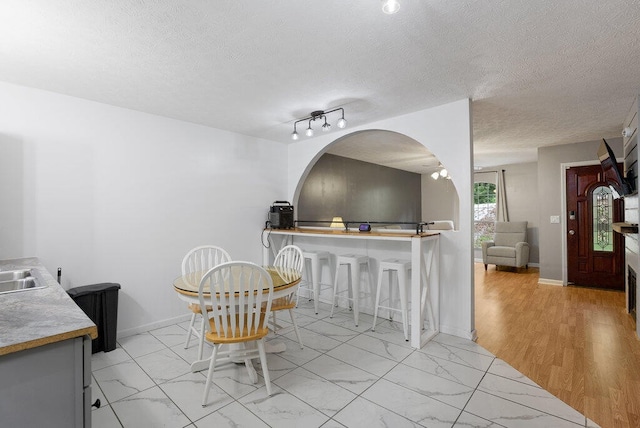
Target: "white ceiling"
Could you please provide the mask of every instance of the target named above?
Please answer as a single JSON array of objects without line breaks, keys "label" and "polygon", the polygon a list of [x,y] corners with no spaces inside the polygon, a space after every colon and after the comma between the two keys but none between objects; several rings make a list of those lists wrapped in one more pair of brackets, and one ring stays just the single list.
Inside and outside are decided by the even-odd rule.
[{"label": "white ceiling", "polygon": [[537,147],[619,136],[626,115],[640,89],[640,8],[637,0],[511,0],[401,0],[401,11],[395,15],[382,14],[379,0],[266,1],[262,0],[167,0],[145,1],[117,0],[1,0],[0,5],[0,80],[288,143],[294,121],[316,110],[343,106],[349,125],[357,125],[444,104],[467,97],[472,98],[475,163],[487,167],[508,163],[535,161]]}]

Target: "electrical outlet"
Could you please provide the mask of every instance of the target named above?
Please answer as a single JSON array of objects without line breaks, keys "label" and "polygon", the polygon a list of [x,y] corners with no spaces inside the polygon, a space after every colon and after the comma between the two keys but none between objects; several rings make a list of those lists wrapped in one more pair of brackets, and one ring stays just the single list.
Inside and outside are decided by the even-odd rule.
[{"label": "electrical outlet", "polygon": [[550,216],[550,223],[555,224],[559,224],[560,222],[560,216],[556,216],[558,215],[554,216]]}]

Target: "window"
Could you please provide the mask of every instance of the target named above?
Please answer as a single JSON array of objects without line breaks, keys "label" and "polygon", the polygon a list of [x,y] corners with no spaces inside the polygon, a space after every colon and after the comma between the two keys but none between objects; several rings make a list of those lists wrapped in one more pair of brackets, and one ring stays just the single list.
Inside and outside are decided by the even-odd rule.
[{"label": "window", "polygon": [[593,228],[593,251],[613,252],[613,235],[612,224],[613,214],[612,210],[613,202],[613,198],[612,193],[609,187],[601,186],[595,189],[592,194]]},{"label": "window", "polygon": [[478,248],[481,247],[481,243],[485,241],[492,240],[495,232],[496,212],[496,185],[492,183],[479,182],[474,184],[474,246]]}]

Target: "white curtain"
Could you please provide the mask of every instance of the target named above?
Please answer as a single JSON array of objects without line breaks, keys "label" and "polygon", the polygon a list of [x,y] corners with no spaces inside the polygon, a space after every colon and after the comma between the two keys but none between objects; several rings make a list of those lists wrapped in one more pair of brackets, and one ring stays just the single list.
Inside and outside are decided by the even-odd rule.
[{"label": "white curtain", "polygon": [[497,221],[504,222],[509,221],[507,206],[505,185],[504,174],[504,170],[498,170],[497,173]]}]

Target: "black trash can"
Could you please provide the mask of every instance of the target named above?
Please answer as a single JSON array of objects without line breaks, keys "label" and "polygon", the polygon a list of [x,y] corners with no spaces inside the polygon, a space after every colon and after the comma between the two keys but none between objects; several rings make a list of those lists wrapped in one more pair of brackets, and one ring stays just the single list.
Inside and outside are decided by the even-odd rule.
[{"label": "black trash can", "polygon": [[100,283],[72,288],[66,292],[96,325],[98,332],[98,337],[92,341],[92,353],[103,351],[107,352],[116,349],[117,312],[118,308],[118,291],[120,288],[120,284],[114,283]]}]

